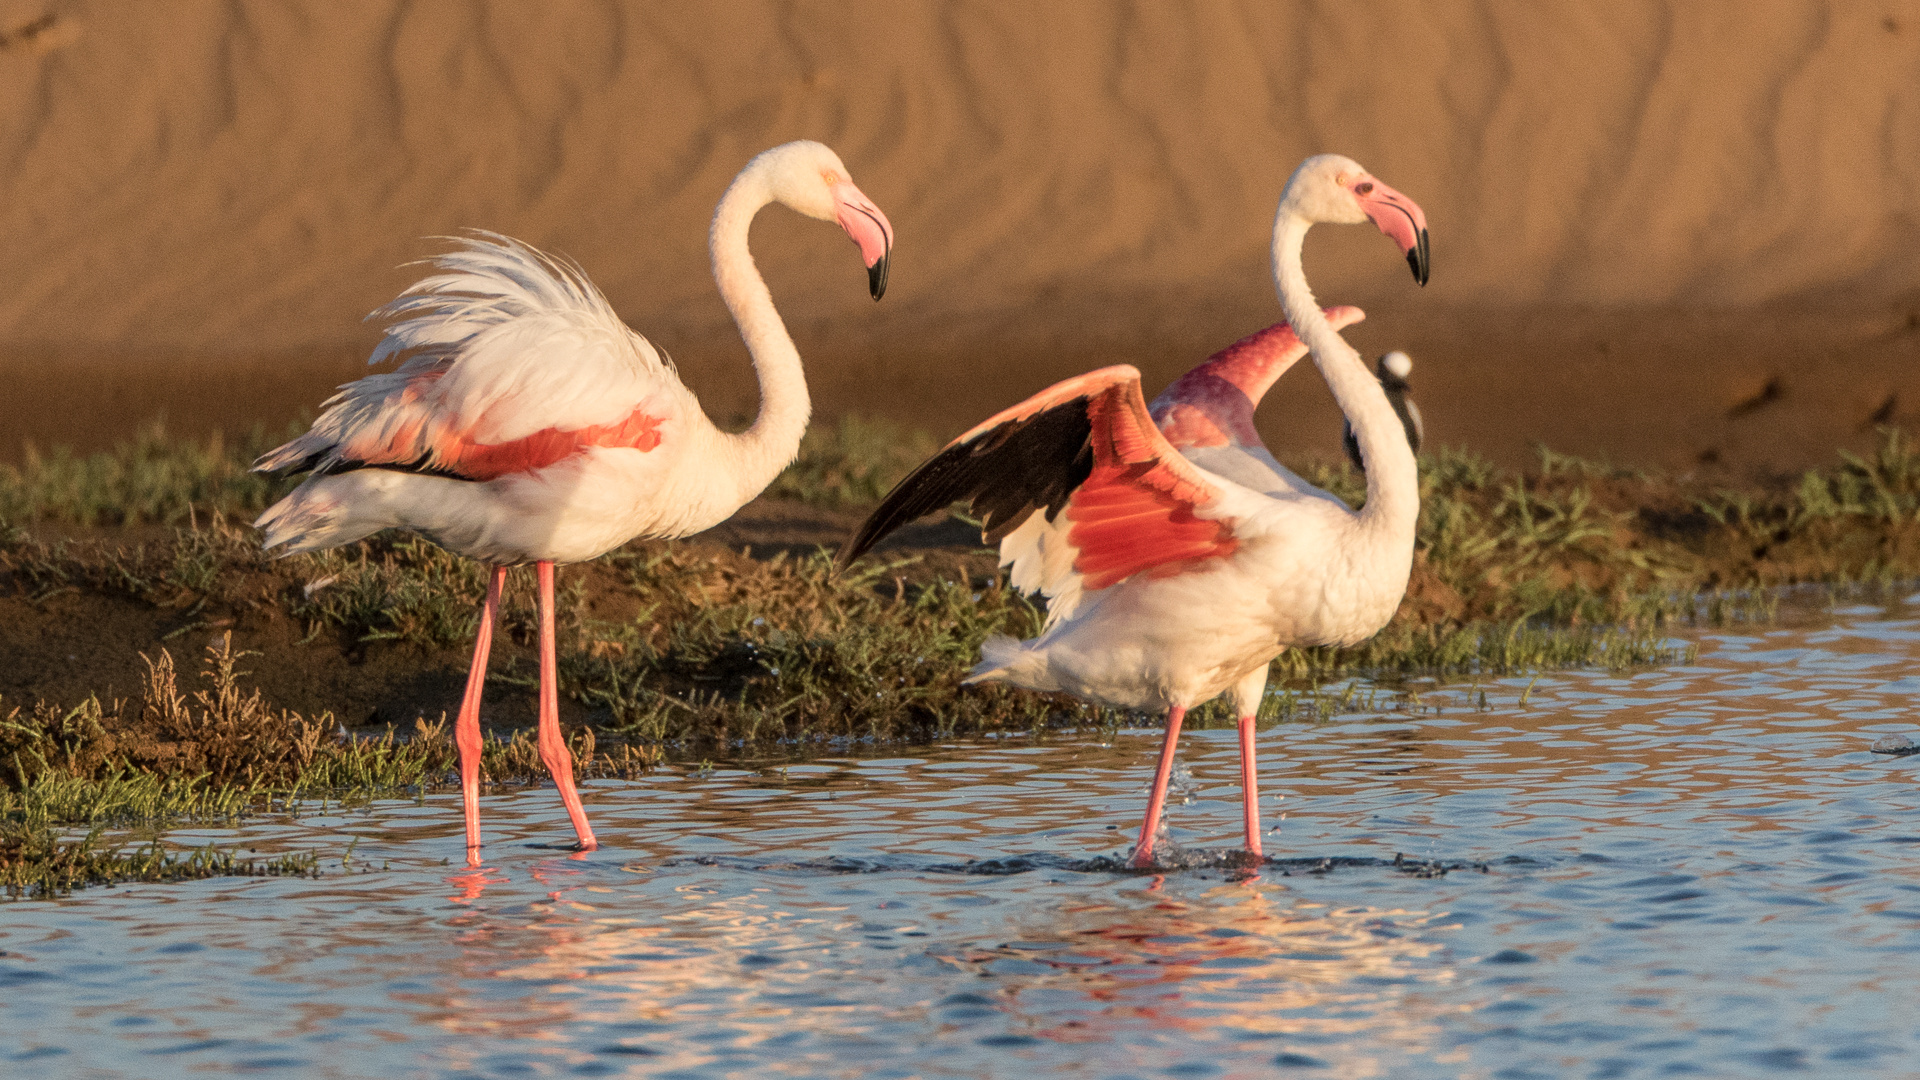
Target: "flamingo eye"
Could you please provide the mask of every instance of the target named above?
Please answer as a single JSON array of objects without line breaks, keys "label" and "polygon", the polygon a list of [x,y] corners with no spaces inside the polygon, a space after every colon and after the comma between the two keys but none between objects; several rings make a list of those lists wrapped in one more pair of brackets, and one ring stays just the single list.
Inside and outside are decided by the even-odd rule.
[{"label": "flamingo eye", "polygon": [[1369,195],[1374,190],[1374,184],[1370,181],[1359,183],[1354,189],[1355,194],[1361,196]]}]

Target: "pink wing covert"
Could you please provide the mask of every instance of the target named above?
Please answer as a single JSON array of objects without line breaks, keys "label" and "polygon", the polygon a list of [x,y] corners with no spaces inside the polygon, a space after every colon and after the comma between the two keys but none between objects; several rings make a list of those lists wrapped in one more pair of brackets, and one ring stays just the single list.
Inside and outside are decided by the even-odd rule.
[{"label": "pink wing covert", "polygon": [[965,500],[992,542],[1020,529],[1037,510],[1056,530],[1064,524],[1064,541],[1073,548],[1071,571],[1088,591],[1105,588],[1143,572],[1162,577],[1232,553],[1239,547],[1231,520],[1203,516],[1220,495],[1211,477],[1185,460],[1153,423],[1140,388],[1140,373],[1130,365],[1114,365],[1062,382],[998,414],[959,437],[895,487],[836,558],[843,567],[902,524]]},{"label": "pink wing covert", "polygon": [[1072,565],[1087,590],[1100,590],[1144,571],[1157,578],[1177,573],[1200,561],[1229,556],[1239,547],[1230,520],[1201,519],[1194,511],[1216,500],[1218,490],[1166,440],[1148,413],[1135,371],[1130,380],[1118,382],[1088,401],[1093,466],[1069,500],[1065,512],[1070,525],[1066,540],[1079,551]]},{"label": "pink wing covert", "polygon": [[[1254,421],[1255,409],[1275,381],[1309,352],[1285,321],[1252,334],[1219,351],[1166,388],[1150,405],[1152,416],[1171,444],[1180,449],[1229,445],[1262,446]],[[1366,318],[1361,308],[1337,305],[1322,311],[1336,331]]]}]

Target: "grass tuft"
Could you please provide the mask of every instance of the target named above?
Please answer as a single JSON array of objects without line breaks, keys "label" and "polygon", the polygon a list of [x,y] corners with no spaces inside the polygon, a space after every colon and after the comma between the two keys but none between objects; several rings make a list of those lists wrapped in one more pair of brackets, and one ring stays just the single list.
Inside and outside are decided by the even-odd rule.
[{"label": "grass tuft", "polygon": [[[1638,667],[1692,659],[1678,628],[1773,619],[1782,585],[1810,581],[1853,593],[1920,577],[1920,455],[1901,432],[1885,430],[1879,450],[1780,483],[1721,490],[1543,451],[1537,470],[1516,473],[1459,450],[1421,458],[1422,507],[1408,597],[1387,629],[1354,649],[1295,649],[1280,656],[1263,716],[1312,721],[1354,708],[1362,677],[1473,677],[1577,666]],[[1006,587],[990,556],[950,551],[868,561],[835,578],[825,553],[758,560],[707,545],[635,543],[566,576],[560,616],[562,691],[591,708],[597,725],[569,733],[579,777],[637,774],[665,756],[790,755],[980,733],[1120,728],[1140,719],[1052,695],[960,684],[988,633],[1034,634],[1041,612]],[[105,830],[149,830],[182,820],[223,821],[305,802],[421,793],[451,784],[457,755],[445,717],[361,737],[334,719],[276,709],[246,685],[245,654],[228,637],[209,649],[189,690],[164,647],[154,652],[136,700],[0,707],[0,887],[8,896],[47,895],[106,881],[315,872],[311,855],[265,860],[109,838]],[[240,519],[263,508],[285,485],[244,471],[268,440],[176,442],[152,425],[130,444],[86,458],[58,452],[0,468],[0,603],[76,605],[93,596],[127,598],[175,613],[165,637],[281,615],[303,628],[317,662],[333,663],[372,649],[465,647],[486,585],[484,569],[410,536],[387,536],[317,555],[270,561]],[[870,503],[934,447],[930,438],[851,418],[816,430],[772,493],[834,508]],[[539,779],[544,773],[531,731],[485,739],[482,770],[489,784]],[[32,522],[103,525],[172,523],[172,537],[42,539]],[[514,641],[532,637],[533,608],[527,574],[510,575],[502,629]],[[1364,499],[1364,477],[1342,465],[1298,471],[1356,505]],[[1233,722],[1218,703],[1192,713],[1191,725]],[[510,660],[495,681],[531,682]]]},{"label": "grass tuft", "polygon": [[[1632,667],[1687,659],[1677,628],[1772,618],[1776,586],[1797,582],[1872,584],[1920,577],[1920,455],[1899,431],[1887,430],[1875,455],[1853,456],[1785,483],[1725,491],[1542,451],[1538,469],[1516,473],[1459,450],[1421,458],[1422,507],[1409,593],[1393,623],[1357,648],[1291,650],[1275,663],[1282,685],[1356,674],[1478,675],[1585,665]],[[968,733],[1110,723],[1113,718],[1058,697],[958,685],[987,633],[1032,634],[1038,611],[1005,587],[990,558],[952,552],[865,563],[834,579],[823,555],[756,560],[697,544],[637,543],[568,574],[560,612],[563,691],[592,708],[601,726],[654,755],[894,742]],[[29,529],[0,530],[0,590],[36,603],[62,592],[127,596],[179,612],[175,634],[267,608],[305,626],[308,647],[357,655],[381,647],[465,648],[485,586],[484,570],[414,537],[383,537],[331,552],[276,561],[263,558],[250,531],[176,494],[141,506],[188,506],[188,527],[144,544],[36,539]],[[129,768],[278,791],[341,788],[380,790],[430,784],[447,768],[444,731],[429,724],[375,746],[338,747],[331,735],[305,749],[297,722],[276,717],[288,765],[261,756],[282,742],[266,737],[248,750],[252,773],[236,772],[219,738],[189,731],[155,741],[189,748],[178,763],[123,754]],[[838,506],[873,499],[932,444],[886,425],[849,419],[817,429],[778,492]],[[524,574],[511,575],[503,629],[516,641],[531,637],[533,610]],[[1364,499],[1364,477],[1343,465],[1302,467],[1302,474],[1356,504]],[[97,703],[61,722],[73,728],[128,715]],[[508,776],[532,750],[509,741],[489,752]],[[94,762],[72,774],[103,785],[113,773]],[[532,676],[508,663],[496,679],[524,684]],[[220,715],[241,705],[196,706],[189,695],[185,710]],[[8,769],[6,729],[0,729],[0,779]],[[127,789],[122,804],[160,805]],[[34,712],[45,732],[68,730]]]},{"label": "grass tuft", "polygon": [[[170,652],[148,661],[139,702],[89,700],[67,709],[43,703],[0,712],[0,821],[29,826],[142,824],[182,820],[228,820],[264,806],[292,804],[305,797],[413,793],[452,783],[458,753],[446,721],[417,720],[412,737],[402,738],[392,729],[373,737],[350,736],[329,713],[312,718],[269,706],[257,689],[244,689],[237,666],[245,657],[226,636],[207,648],[200,689],[182,692]],[[546,775],[531,731],[483,739],[481,774],[486,783],[533,781]],[[619,745],[602,752],[591,729],[579,728],[568,736],[578,778],[634,775],[656,761],[640,749]]]},{"label": "grass tuft", "polygon": [[97,829],[78,839],[61,839],[50,830],[0,820],[0,891],[9,899],[57,897],[87,886],[132,882],[169,882],[217,877],[318,876],[318,857],[308,852],[259,859],[247,858],[210,846],[181,853],[168,849],[157,838],[143,847],[107,841]]},{"label": "grass tuft", "polygon": [[641,604],[641,616],[622,625],[599,624],[589,628],[589,642],[561,658],[561,687],[583,702],[606,709],[611,727],[638,742],[693,752],[732,747],[832,743],[885,743],[991,730],[1025,730],[1050,723],[1064,700],[988,687],[961,692],[959,682],[990,633],[1032,634],[1040,615],[1025,599],[993,581],[979,582],[961,574],[928,577],[919,557],[867,562],[836,579],[827,553],[761,561],[664,545],[610,557]]}]

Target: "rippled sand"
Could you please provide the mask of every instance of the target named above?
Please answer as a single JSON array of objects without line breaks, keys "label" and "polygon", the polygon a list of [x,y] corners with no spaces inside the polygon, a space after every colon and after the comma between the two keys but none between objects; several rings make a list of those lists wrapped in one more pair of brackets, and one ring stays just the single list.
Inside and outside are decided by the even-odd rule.
[{"label": "rippled sand", "polygon": [[[1518,459],[1533,444],[1686,468],[1702,458],[1798,467],[1864,441],[1875,419],[1912,419],[1920,368],[1920,20],[1894,6],[1640,2],[1593,8],[1186,3],[1138,5],[740,3],[726,7],[590,4],[0,4],[0,378],[7,386],[0,454],[13,456],[19,437],[97,445],[164,407],[188,430],[282,422],[352,370],[374,338],[359,319],[411,280],[397,265],[437,250],[425,237],[477,226],[511,233],[577,257],[630,321],[670,349],[722,418],[752,411],[753,389],[705,266],[705,221],[729,177],[758,149],[799,136],[829,140],[898,227],[900,241],[887,302],[871,305],[845,241],[819,225],[772,213],[755,230],[756,253],[808,356],[825,410],[886,411],[949,434],[1047,381],[1116,359],[1139,363],[1156,383],[1278,315],[1266,267],[1267,228],[1283,178],[1309,152],[1345,151],[1423,204],[1433,224],[1434,284],[1418,291],[1383,240],[1364,229],[1326,230],[1307,254],[1321,296],[1368,307],[1363,350],[1412,349],[1436,440]],[[1283,386],[1267,432],[1284,449],[1334,453],[1339,425],[1318,385]]]}]

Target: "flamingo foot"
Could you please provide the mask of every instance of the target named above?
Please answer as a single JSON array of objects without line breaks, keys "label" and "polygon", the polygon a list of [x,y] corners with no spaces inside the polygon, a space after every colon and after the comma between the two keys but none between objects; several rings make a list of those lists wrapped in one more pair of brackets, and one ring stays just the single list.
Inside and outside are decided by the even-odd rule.
[{"label": "flamingo foot", "polygon": [[482,747],[479,713],[492,637],[506,572],[504,567],[493,567],[476,637],[475,650],[455,727],[455,740],[458,751],[467,847],[467,866],[476,868],[481,863],[479,851],[481,844],[478,801],[478,778]]},{"label": "flamingo foot", "polygon": [[559,725],[557,701],[557,654],[554,605],[554,565],[550,560],[536,563],[539,593],[539,633],[540,667],[538,746],[541,758],[555,782],[578,838],[578,850],[589,851],[598,847],[575,784],[573,760]]},{"label": "flamingo foot", "polygon": [[1169,711],[1166,731],[1157,766],[1148,806],[1140,835],[1128,864],[1131,868],[1141,869],[1153,867],[1153,845],[1160,821],[1172,768],[1179,731],[1186,711],[1184,707],[1174,706]]}]

